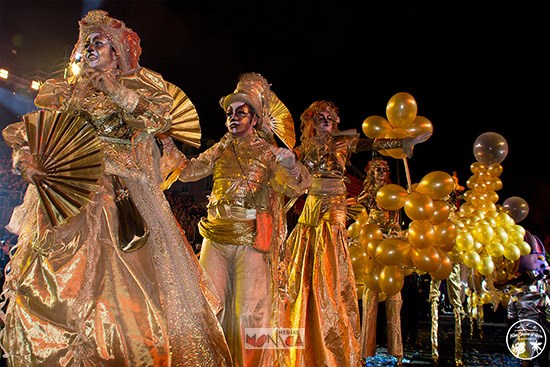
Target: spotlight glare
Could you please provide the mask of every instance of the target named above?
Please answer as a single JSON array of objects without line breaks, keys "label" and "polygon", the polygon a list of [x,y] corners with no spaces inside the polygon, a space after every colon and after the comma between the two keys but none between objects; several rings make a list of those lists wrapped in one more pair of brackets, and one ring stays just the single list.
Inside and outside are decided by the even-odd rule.
[{"label": "spotlight glare", "polygon": [[4,69],[0,69],[0,78],[7,79],[9,75],[9,72],[8,71]]}]

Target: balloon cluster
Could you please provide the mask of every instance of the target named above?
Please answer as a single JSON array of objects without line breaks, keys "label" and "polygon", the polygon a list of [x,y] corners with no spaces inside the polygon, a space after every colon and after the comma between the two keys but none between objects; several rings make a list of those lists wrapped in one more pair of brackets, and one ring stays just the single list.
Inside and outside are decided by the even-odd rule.
[{"label": "balloon cluster", "polygon": [[[414,138],[426,133],[428,138],[433,132],[433,128],[432,124],[427,118],[417,115],[417,106],[416,101],[413,96],[405,92],[400,92],[391,97],[386,107],[386,113],[387,119],[381,116],[374,115],[366,118],[362,124],[362,130],[366,136],[372,139],[381,138],[403,138],[410,137]],[[394,158],[405,158],[406,155],[400,147],[399,149],[381,150],[380,153],[386,156],[390,156]]]},{"label": "balloon cluster", "polygon": [[424,176],[419,183],[411,186],[410,192],[397,184],[389,184],[380,188],[376,195],[376,202],[383,209],[391,211],[403,209],[410,220],[407,230],[397,237],[385,237],[377,224],[368,223],[366,211],[359,214],[354,222],[348,229],[349,236],[358,240],[360,246],[351,246],[349,250],[357,283],[362,284],[384,297],[396,294],[402,290],[404,277],[414,271],[421,273],[429,273],[435,279],[442,280],[448,277],[452,269],[452,262],[447,254],[454,246],[456,227],[449,217],[452,208],[445,200],[453,190],[455,183],[450,175],[442,171],[434,171]]},{"label": "balloon cluster", "polygon": [[474,143],[474,154],[477,160],[469,167],[473,174],[466,182],[468,190],[464,192],[465,203],[459,209],[454,223],[457,227],[456,246],[449,254],[453,262],[459,262],[464,264],[468,267],[477,270],[482,276],[489,276],[497,270],[496,279],[499,283],[515,277],[513,262],[518,260],[520,256],[530,253],[530,246],[524,241],[525,229],[516,223],[523,219],[527,214],[526,204],[523,199],[515,197],[505,201],[505,207],[497,204],[499,197],[497,193],[502,187],[500,176],[503,170],[501,163],[507,155],[508,147],[505,139],[500,134],[489,132],[479,136]]}]

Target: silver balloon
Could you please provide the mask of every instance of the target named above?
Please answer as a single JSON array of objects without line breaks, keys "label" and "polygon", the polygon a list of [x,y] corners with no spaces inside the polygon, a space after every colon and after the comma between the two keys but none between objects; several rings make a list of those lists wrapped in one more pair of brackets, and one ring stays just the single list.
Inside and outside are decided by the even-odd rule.
[{"label": "silver balloon", "polygon": [[529,207],[526,201],[520,197],[514,196],[509,198],[504,201],[502,206],[505,211],[517,224],[526,218],[529,212]]},{"label": "silver balloon", "polygon": [[506,139],[500,134],[493,132],[487,132],[482,134],[475,140],[473,150],[474,155],[477,161],[483,164],[488,165],[495,163],[501,163],[507,155],[508,151],[508,145]]}]

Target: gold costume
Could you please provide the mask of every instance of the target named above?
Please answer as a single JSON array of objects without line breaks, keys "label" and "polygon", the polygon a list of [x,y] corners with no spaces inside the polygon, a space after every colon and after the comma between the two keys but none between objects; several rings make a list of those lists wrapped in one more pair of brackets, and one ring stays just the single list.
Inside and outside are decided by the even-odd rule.
[{"label": "gold costume", "polygon": [[304,349],[291,349],[291,366],[361,366],[361,359],[359,339],[360,333],[360,321],[354,275],[348,249],[348,242],[346,226],[346,188],[344,180],[345,168],[351,153],[356,152],[359,139],[357,133],[348,130],[318,137],[313,137],[296,149],[301,161],[310,171],[313,181],[298,223],[289,236],[286,244],[292,251],[289,267],[289,292],[291,308],[290,328],[305,328]]},{"label": "gold costume", "polygon": [[[367,223],[372,223],[377,225],[383,233],[385,238],[400,237],[401,228],[399,222],[399,212],[387,210],[380,207],[376,201],[376,195],[380,188],[391,183],[389,165],[385,159],[373,159],[369,162],[363,190],[356,199],[358,203],[362,204],[368,212]],[[366,358],[374,356],[376,352],[377,317],[379,301],[379,293],[366,287],[362,296],[362,311],[361,334],[362,356]],[[387,349],[389,354],[395,356],[400,366],[403,355],[403,349],[401,321],[402,295],[399,291],[397,294],[387,296],[385,303],[385,308],[387,324]]]},{"label": "gold costume", "polygon": [[[295,169],[290,171],[279,164],[273,155],[274,146],[261,138],[255,133],[249,136],[237,138],[228,133],[220,141],[197,157],[186,162],[179,179],[185,182],[195,181],[212,174],[214,182],[208,205],[208,217],[202,220],[199,226],[204,239],[200,259],[201,264],[212,279],[224,304],[224,310],[219,316],[236,366],[281,366],[284,351],[278,354],[271,348],[252,349],[246,339],[247,328],[274,328],[284,326],[285,318],[284,310],[286,279],[279,266],[284,256],[283,248],[286,230],[283,214],[282,195],[294,197],[303,194],[310,183],[309,174],[304,166],[297,164]],[[270,246],[269,250],[258,251],[259,240],[267,241]],[[270,221],[272,230],[262,236],[260,232]],[[272,220],[259,220],[264,215]]]},{"label": "gold costume", "polygon": [[[83,116],[96,130],[103,144],[105,172],[99,188],[80,212],[61,226],[52,226],[40,204],[36,186],[29,185],[22,205],[15,209],[9,229],[19,235],[18,247],[10,262],[4,290],[7,307],[2,334],[2,344],[11,366],[119,366],[138,367],[179,366],[231,366],[231,358],[215,313],[221,309],[210,280],[204,275],[190,246],[175,219],[160,187],[159,151],[152,134],[169,128],[172,99],[166,92],[166,85],[161,75],[140,67],[129,70],[116,70],[118,80],[126,89],[121,90],[123,103],[116,103],[104,93],[92,88],[84,77],[75,81],[49,80],[41,89],[35,102],[38,107],[65,111]],[[144,246],[130,253],[121,251],[119,241],[119,222],[112,180],[114,174],[122,180],[149,230],[149,236]],[[3,131],[3,136],[14,152],[14,167],[18,167],[19,161],[29,155],[24,124],[15,122]],[[100,11],[93,11],[84,19],[88,22],[117,22]],[[128,59],[119,51],[119,65],[128,65]],[[132,31],[119,24],[117,30]]]}]

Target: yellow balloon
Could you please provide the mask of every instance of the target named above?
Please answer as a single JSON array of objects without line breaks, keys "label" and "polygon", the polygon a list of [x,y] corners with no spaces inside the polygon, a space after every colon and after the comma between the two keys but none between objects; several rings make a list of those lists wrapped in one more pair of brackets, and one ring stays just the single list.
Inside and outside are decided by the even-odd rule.
[{"label": "yellow balloon", "polygon": [[463,255],[463,263],[470,268],[475,269],[477,265],[480,261],[480,256],[476,251],[472,250],[467,250]]},{"label": "yellow balloon", "polygon": [[433,171],[424,176],[417,187],[416,191],[423,193],[435,200],[444,198],[450,194],[454,190],[455,183],[451,175],[445,172],[441,171]]},{"label": "yellow balloon", "polygon": [[418,192],[414,191],[414,192],[409,193],[405,199],[405,203],[404,208],[406,215],[412,220],[429,220],[432,216],[435,210],[432,199],[428,195]]},{"label": "yellow balloon", "polygon": [[516,245],[519,249],[522,256],[530,254],[531,250],[531,246],[525,241],[521,241],[520,243]]},{"label": "yellow balloon", "polygon": [[415,100],[411,94],[404,92],[400,92],[391,97],[386,107],[386,114],[388,119],[390,123],[393,127],[401,127],[405,126],[411,122],[416,118],[417,112],[417,105]]},{"label": "yellow balloon", "polygon": [[504,249],[503,256],[507,259],[513,261],[517,260],[521,257],[521,252],[518,246],[511,244],[507,244]]},{"label": "yellow balloon", "polygon": [[485,221],[483,220],[479,220],[474,226],[472,233],[474,237],[474,239],[480,242],[485,244],[490,242],[493,238],[494,235],[494,231],[492,227]]},{"label": "yellow balloon", "polygon": [[482,256],[477,264],[476,268],[481,275],[487,276],[491,274],[494,270],[495,269],[495,265],[493,261],[491,256]]},{"label": "yellow balloon", "polygon": [[374,115],[368,117],[363,121],[362,126],[362,130],[364,134],[368,137],[372,139],[385,137],[388,132],[393,128],[388,121],[383,117]]},{"label": "yellow balloon", "polygon": [[396,266],[385,266],[380,273],[379,280],[379,285],[381,290],[388,296],[394,295],[400,292],[403,286],[404,282],[404,278],[403,274],[400,269]]},{"label": "yellow balloon", "polygon": [[398,210],[402,208],[408,195],[407,191],[402,187],[398,185],[394,184],[387,184],[379,189],[376,195],[376,201],[378,205],[382,208],[386,210]]},{"label": "yellow balloon", "polygon": [[486,245],[485,248],[487,254],[494,258],[502,256],[504,252],[504,248],[505,248],[502,244],[502,243],[494,241]]}]

